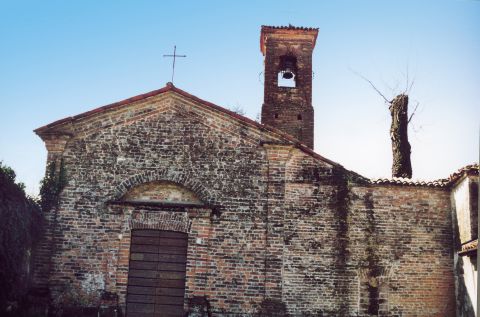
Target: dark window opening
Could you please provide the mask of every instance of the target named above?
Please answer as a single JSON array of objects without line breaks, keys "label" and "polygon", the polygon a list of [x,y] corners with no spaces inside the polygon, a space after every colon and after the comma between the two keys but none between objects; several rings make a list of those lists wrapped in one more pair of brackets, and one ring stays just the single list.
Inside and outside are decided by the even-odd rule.
[{"label": "dark window opening", "polygon": [[278,119],[278,113],[275,113],[274,116],[275,119]]},{"label": "dark window opening", "polygon": [[302,120],[302,115],[300,114],[297,115],[297,120]]}]

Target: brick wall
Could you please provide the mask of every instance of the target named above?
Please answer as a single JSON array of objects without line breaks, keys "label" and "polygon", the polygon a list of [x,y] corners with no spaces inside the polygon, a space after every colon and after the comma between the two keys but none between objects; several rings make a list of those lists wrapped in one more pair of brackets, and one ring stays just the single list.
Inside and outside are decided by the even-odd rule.
[{"label": "brick wall", "polygon": [[[194,298],[206,298],[215,314],[254,314],[265,299],[284,303],[288,312],[294,315],[311,313],[326,316],[366,316],[370,314],[387,316],[452,316],[454,295],[451,253],[451,226],[448,191],[424,187],[370,186],[359,176],[333,164],[311,157],[273,134],[246,125],[220,112],[201,106],[175,94],[169,93],[84,119],[73,126],[73,135],[62,154],[69,183],[62,193],[59,211],[49,225],[54,239],[48,283],[55,305],[99,305],[103,291],[117,294],[120,306],[125,306],[131,228],[135,226],[188,232],[189,236],[185,309]],[[113,203],[125,197],[164,197],[140,186],[151,182],[167,182],[183,188],[201,201],[203,207],[184,207],[179,212],[160,206],[147,208]],[[158,213],[159,219],[144,222],[145,213]],[[179,220],[162,216],[173,212],[179,215]]]},{"label": "brick wall", "polygon": [[409,186],[371,186],[355,179],[356,175],[314,160],[297,152],[288,163],[287,174],[285,214],[285,247],[283,271],[283,300],[292,314],[301,311],[328,316],[339,315],[351,316],[357,314],[361,316],[375,315],[386,316],[455,316],[452,256],[452,236],[448,190]]}]

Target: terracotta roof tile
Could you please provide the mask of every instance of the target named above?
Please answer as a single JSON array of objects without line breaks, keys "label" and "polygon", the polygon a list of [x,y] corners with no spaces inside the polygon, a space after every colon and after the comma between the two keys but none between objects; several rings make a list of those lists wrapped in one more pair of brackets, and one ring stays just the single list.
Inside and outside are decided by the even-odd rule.
[{"label": "terracotta roof tile", "polygon": [[439,187],[445,187],[446,185],[445,181],[443,180],[444,179],[431,181],[413,180],[406,178],[393,178],[389,179],[385,178],[381,178],[379,179],[375,179],[371,180],[372,184],[393,185],[417,186]]},{"label": "terracotta roof tile", "polygon": [[459,252],[460,255],[465,255],[472,252],[477,251],[478,247],[478,239],[476,239],[469,242],[462,244],[461,249]]},{"label": "terracotta roof tile", "polygon": [[450,175],[448,179],[449,183],[453,185],[453,184],[459,180],[465,175],[479,175],[479,164],[471,164],[461,168],[455,172]]},{"label": "terracotta roof tile", "polygon": [[406,178],[383,178],[370,180],[372,184],[387,185],[394,185],[415,186],[438,187],[448,187],[452,185],[462,177],[465,175],[478,175],[479,169],[479,164],[472,164],[461,168],[457,171],[452,174],[447,178],[430,181],[413,180]]},{"label": "terracotta roof tile", "polygon": [[263,25],[261,26],[262,30],[266,30],[270,29],[275,30],[281,29],[288,30],[294,30],[313,31],[318,31],[319,29],[320,28],[302,27],[297,27],[290,24],[287,26],[271,26]]}]

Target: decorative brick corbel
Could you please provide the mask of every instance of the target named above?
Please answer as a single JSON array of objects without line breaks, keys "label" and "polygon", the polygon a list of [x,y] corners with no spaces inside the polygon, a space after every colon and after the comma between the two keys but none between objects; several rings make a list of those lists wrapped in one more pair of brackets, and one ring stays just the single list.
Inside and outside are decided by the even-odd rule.
[{"label": "decorative brick corbel", "polygon": [[55,161],[62,156],[66,146],[71,137],[71,134],[61,133],[50,133],[48,134],[43,134],[41,137],[45,144],[48,154],[47,159],[47,163]]}]

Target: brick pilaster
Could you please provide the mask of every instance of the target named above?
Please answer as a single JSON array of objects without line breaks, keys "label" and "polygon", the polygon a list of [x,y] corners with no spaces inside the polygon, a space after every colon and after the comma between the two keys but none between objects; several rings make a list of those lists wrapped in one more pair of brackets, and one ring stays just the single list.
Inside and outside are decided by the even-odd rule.
[{"label": "brick pilaster", "polygon": [[[34,251],[34,261],[33,284],[34,288],[43,292],[48,290],[48,282],[52,264],[51,261],[54,250],[54,235],[56,228],[56,224],[57,210],[53,210],[49,211],[43,211],[44,221],[43,225],[44,229],[43,235],[41,239],[38,243]],[[41,136],[48,152],[47,159],[47,169],[50,163],[55,163],[57,167],[57,173],[59,167],[63,152],[70,137],[69,135],[62,135],[50,134]]]},{"label": "brick pilaster", "polygon": [[269,144],[264,146],[266,150],[268,162],[268,176],[266,222],[266,249],[265,272],[265,297],[278,300],[282,300],[282,276],[284,249],[285,188],[285,169],[286,163],[291,157],[292,146],[276,145]]}]

